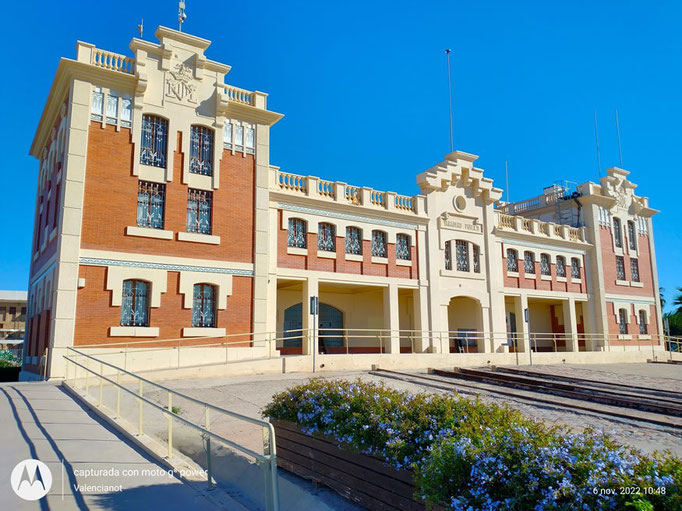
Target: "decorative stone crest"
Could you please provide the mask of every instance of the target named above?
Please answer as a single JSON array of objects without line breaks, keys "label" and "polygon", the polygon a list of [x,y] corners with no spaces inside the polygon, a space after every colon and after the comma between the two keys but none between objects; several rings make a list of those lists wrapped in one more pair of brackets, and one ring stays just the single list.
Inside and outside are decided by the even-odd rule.
[{"label": "decorative stone crest", "polygon": [[191,103],[196,103],[196,86],[191,83],[193,79],[192,71],[189,67],[182,63],[177,63],[169,73],[171,75],[166,77],[166,96],[175,98],[181,101],[186,100]]}]

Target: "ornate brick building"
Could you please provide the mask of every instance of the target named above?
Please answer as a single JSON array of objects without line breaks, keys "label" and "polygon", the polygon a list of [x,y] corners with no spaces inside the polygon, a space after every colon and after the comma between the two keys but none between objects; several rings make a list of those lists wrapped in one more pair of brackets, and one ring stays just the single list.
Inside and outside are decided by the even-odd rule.
[{"label": "ornate brick building", "polygon": [[636,196],[626,170],[611,168],[599,183],[552,185],[538,197],[519,203],[502,203],[502,193],[475,163],[476,156],[458,151],[446,155],[444,161],[416,176],[421,193],[411,197],[283,171],[269,163],[270,128],[283,116],[267,109],[267,95],[224,84],[230,66],[206,58],[207,40],[159,26],[156,44],[135,38],[129,44],[134,57],[121,56],[79,41],[75,60],[62,58],[30,152],[40,161],[23,376],[30,379],[45,362],[52,377],[62,376],[65,347],[178,341],[189,343],[228,336],[236,350],[262,351],[263,355],[307,354],[316,349],[325,354],[544,351],[599,351],[620,345],[624,350],[658,343],[661,322],[651,217],[655,212],[644,197]]}]

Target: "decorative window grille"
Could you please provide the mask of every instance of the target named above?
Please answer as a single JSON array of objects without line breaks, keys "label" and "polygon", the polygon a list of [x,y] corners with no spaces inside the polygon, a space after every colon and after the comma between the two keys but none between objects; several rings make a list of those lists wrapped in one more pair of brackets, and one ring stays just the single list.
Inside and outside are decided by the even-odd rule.
[{"label": "decorative window grille", "polygon": [[212,175],[213,161],[214,133],[210,128],[199,126],[192,126],[190,134],[190,159],[189,170],[193,173],[210,176]]},{"label": "decorative window grille", "polygon": [[201,283],[193,285],[193,300],[192,323],[192,327],[214,328],[216,326],[215,289],[213,285]]},{"label": "decorative window grille", "polygon": [[615,246],[621,248],[622,246],[622,241],[621,222],[619,218],[613,217],[613,233]]},{"label": "decorative window grille", "polygon": [[106,123],[127,127],[131,127],[132,113],[132,98],[128,95],[120,96],[117,92],[96,87],[93,91],[91,101],[91,119],[102,122],[106,120]]},{"label": "decorative window grille", "polygon": [[91,111],[91,120],[102,121],[103,119],[104,95],[100,87],[98,87],[94,89],[92,96]]},{"label": "decorative window grille", "polygon": [[475,273],[479,273],[481,272],[480,263],[480,248],[478,245],[472,244],[473,248],[473,269]]},{"label": "decorative window grille", "polygon": [[627,311],[624,309],[619,309],[619,333],[622,334],[627,334]]},{"label": "decorative window grille", "polygon": [[305,221],[300,219],[292,219],[294,218],[290,219],[289,218],[287,243],[289,247],[302,248],[306,248],[307,246],[306,236],[307,232],[307,226]]},{"label": "decorative window grille", "polygon": [[640,282],[640,279],[638,263],[638,259],[634,258],[630,259],[631,265],[631,278],[633,282]]},{"label": "decorative window grille", "polygon": [[331,224],[327,223],[318,223],[318,250],[331,252],[335,252],[335,241],[336,235],[335,230],[335,226]]},{"label": "decorative window grille", "polygon": [[405,234],[397,234],[396,239],[396,255],[397,259],[406,260],[410,260],[411,256],[410,237]]},{"label": "decorative window grille", "polygon": [[533,252],[525,251],[524,254],[524,272],[528,274],[535,274],[535,263],[534,256]]},{"label": "decorative window grille", "polygon": [[131,127],[132,119],[132,100],[129,96],[125,96],[121,98],[120,118],[121,122],[121,126],[127,127]]},{"label": "decorative window grille", "polygon": [[387,247],[386,232],[376,230],[372,232],[372,256],[376,257],[380,257],[384,258],[387,257]]},{"label": "decorative window grille", "polygon": [[165,185],[161,184],[143,181],[139,181],[138,186],[137,217],[137,226],[159,229],[163,229],[164,223]]},{"label": "decorative window grille", "polygon": [[445,269],[448,270],[452,270],[452,263],[451,244],[451,240],[450,242],[449,240],[445,242],[445,251],[444,249],[445,255],[444,254],[445,259]]},{"label": "decorative window grille", "polygon": [[116,93],[111,90],[107,96],[106,107],[106,122],[112,124],[116,124],[117,119],[118,115],[118,105],[119,99]]},{"label": "decorative window grille", "polygon": [[244,130],[242,125],[238,123],[235,127],[235,145],[239,151],[243,149],[244,141]]},{"label": "decorative window grille", "polygon": [[580,260],[577,258],[571,258],[571,277],[574,279],[579,279],[581,278],[580,269]]},{"label": "decorative window grille", "polygon": [[543,253],[541,255],[540,267],[541,271],[541,275],[549,276],[551,275],[551,271],[550,258],[549,254]]},{"label": "decorative window grille", "polygon": [[456,269],[460,271],[469,272],[469,257],[468,242],[461,240],[456,240]]},{"label": "decorative window grille", "polygon": [[150,115],[143,115],[142,120],[142,131],[140,155],[140,163],[147,165],[164,168],[166,167],[168,121],[162,118]]},{"label": "decorative window grille", "polygon": [[518,272],[518,254],[516,250],[512,249],[507,249],[507,256],[506,260],[507,266],[507,272]]},{"label": "decorative window grille", "polygon": [[204,234],[211,234],[212,214],[212,192],[194,189],[188,189],[187,216],[187,232],[192,232]]},{"label": "decorative window grille", "polygon": [[623,256],[616,256],[616,261],[617,279],[622,281],[626,279],[624,260]]},{"label": "decorative window grille", "polygon": [[138,280],[124,280],[122,290],[121,321],[121,326],[149,326],[149,314],[148,297],[150,284],[144,281]]},{"label": "decorative window grille", "polygon": [[233,124],[227,121],[224,126],[223,147],[228,149],[232,149],[233,133]]},{"label": "decorative window grille", "polygon": [[247,126],[245,136],[245,152],[253,155],[255,144],[254,127]]},{"label": "decorative window grille", "polygon": [[345,250],[348,255],[349,254],[362,255],[362,232],[360,228],[354,227],[346,227]]},{"label": "decorative window grille", "polygon": [[646,312],[647,311],[641,310],[639,312],[639,330],[640,334],[645,335],[648,333],[647,317]]},{"label": "decorative window grille", "polygon": [[633,221],[627,221],[628,231],[628,238],[629,248],[633,251],[637,251],[637,242],[635,225]]},{"label": "decorative window grille", "polygon": [[566,277],[566,267],[565,258],[562,256],[557,256],[556,261],[556,268],[555,266],[557,278],[558,277]]}]

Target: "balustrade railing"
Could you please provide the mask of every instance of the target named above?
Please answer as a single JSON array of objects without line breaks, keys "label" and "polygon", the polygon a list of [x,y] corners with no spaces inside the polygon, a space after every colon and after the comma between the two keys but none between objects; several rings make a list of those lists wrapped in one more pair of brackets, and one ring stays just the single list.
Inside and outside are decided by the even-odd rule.
[{"label": "balustrade railing", "polygon": [[413,198],[408,196],[396,195],[395,200],[395,205],[396,209],[408,211],[414,211],[414,205]]},{"label": "balustrade railing", "polygon": [[133,75],[135,71],[135,63],[134,59],[118,54],[97,48],[93,48],[92,53],[92,59],[91,64],[98,67],[128,74]]},{"label": "balustrade railing", "polygon": [[278,184],[280,188],[286,190],[299,193],[306,193],[307,191],[308,181],[307,177],[283,172],[279,172],[277,176]]},{"label": "balustrade railing", "polygon": [[361,189],[358,187],[346,185],[345,188],[345,197],[347,201],[353,204],[361,204],[362,202]]},{"label": "balustrade railing", "polygon": [[234,102],[249,105],[254,105],[254,92],[232,86],[226,85],[224,90],[228,100]]},{"label": "balustrade railing", "polygon": [[370,193],[370,203],[375,206],[385,207],[386,193],[377,191],[373,189]]},{"label": "balustrade railing", "polygon": [[335,183],[328,181],[320,180],[318,183],[318,194],[324,197],[330,198],[331,199],[335,199],[336,194],[335,191]]}]

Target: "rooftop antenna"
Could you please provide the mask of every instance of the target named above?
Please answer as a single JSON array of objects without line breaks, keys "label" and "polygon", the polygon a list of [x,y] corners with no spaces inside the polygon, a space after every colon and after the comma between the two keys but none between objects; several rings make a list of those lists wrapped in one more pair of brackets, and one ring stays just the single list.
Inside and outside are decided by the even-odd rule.
[{"label": "rooftop antenna", "polygon": [[617,134],[618,142],[619,156],[620,164],[620,168],[623,169],[623,159],[622,154],[621,139],[619,125],[618,111],[616,107],[615,112],[615,117]]},{"label": "rooftop antenna", "polygon": [[137,26],[139,33],[141,39],[143,36],[143,19],[141,19],[141,21],[139,25]]},{"label": "rooftop antenna", "polygon": [[181,33],[182,29],[182,25],[185,20],[186,20],[187,16],[185,12],[185,4],[184,0],[180,0],[178,4],[178,14],[179,30]]},{"label": "rooftop antenna", "polygon": [[599,141],[598,134],[597,121],[597,117],[596,110],[594,110],[594,121],[595,131],[596,149],[598,168],[598,174],[601,179],[601,165],[600,156]]},{"label": "rooftop antenna", "polygon": [[450,61],[450,57],[451,49],[446,49],[445,52],[447,56],[447,71],[448,75],[449,103],[449,110],[450,132],[450,152],[453,152],[454,148],[453,141],[453,127],[452,104],[452,95],[451,80]]},{"label": "rooftop antenna", "polygon": [[505,173],[506,185],[506,189],[507,203],[511,202],[510,201],[509,196],[509,183],[508,166],[506,158],[505,161]]}]

